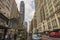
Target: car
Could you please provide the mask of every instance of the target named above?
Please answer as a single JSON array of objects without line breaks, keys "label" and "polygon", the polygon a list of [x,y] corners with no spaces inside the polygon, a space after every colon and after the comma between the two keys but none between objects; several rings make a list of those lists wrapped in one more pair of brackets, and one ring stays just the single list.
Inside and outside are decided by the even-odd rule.
[{"label": "car", "polygon": [[60,33],[58,32],[52,32],[48,35],[51,37],[60,37]]},{"label": "car", "polygon": [[42,37],[37,35],[38,34],[32,34],[32,39],[35,40],[41,40]]},{"label": "car", "polygon": [[42,34],[38,34],[38,36],[41,40],[42,37]]}]

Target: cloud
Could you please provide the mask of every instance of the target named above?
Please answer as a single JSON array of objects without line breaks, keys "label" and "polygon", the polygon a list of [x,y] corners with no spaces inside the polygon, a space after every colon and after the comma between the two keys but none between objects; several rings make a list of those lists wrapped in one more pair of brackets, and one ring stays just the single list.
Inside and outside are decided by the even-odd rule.
[{"label": "cloud", "polygon": [[30,21],[30,19],[31,19],[33,15],[33,11],[34,11],[29,4],[26,4],[26,5],[25,9],[26,7],[25,11],[26,9],[25,14],[25,21]]},{"label": "cloud", "polygon": [[[33,17],[34,13],[33,15],[34,12],[34,11],[30,13],[25,19],[25,21],[31,21]],[[27,15],[27,14],[26,13],[26,15]]]},{"label": "cloud", "polygon": [[[34,5],[33,1],[35,0],[23,0],[25,3],[25,21],[29,22],[29,20],[30,22],[33,17],[34,13]],[[19,11],[20,7],[20,1],[23,1],[21,0],[16,0],[17,6]]]}]

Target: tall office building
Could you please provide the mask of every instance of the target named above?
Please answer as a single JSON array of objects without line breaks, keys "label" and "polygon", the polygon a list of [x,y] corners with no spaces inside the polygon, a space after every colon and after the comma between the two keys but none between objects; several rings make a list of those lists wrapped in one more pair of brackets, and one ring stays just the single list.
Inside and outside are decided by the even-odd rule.
[{"label": "tall office building", "polygon": [[35,0],[35,10],[37,11],[35,11],[37,23],[37,28],[39,32],[51,31],[58,30],[56,31],[60,30],[60,0],[37,0],[39,1]]},{"label": "tall office building", "polygon": [[[4,25],[3,26],[10,24],[9,23],[10,18],[12,21],[13,18],[17,18],[19,14],[18,13],[17,5],[15,1],[15,0],[10,1],[12,0],[2,0],[4,1],[0,0],[0,25]],[[11,22],[10,21],[10,23],[11,23]],[[7,27],[8,27],[8,26],[7,25]],[[1,28],[1,27],[0,26],[0,28]],[[2,28],[3,28],[3,27],[2,26]]]},{"label": "tall office building", "polygon": [[33,18],[29,26],[29,33],[33,33]]},{"label": "tall office building", "polygon": [[46,19],[49,31],[60,29],[60,24],[59,26],[60,22],[59,19],[60,21],[60,11],[59,13],[60,9],[60,0],[44,0],[44,7],[45,19]]},{"label": "tall office building", "polygon": [[35,0],[35,15],[33,15],[37,17],[35,18],[37,22],[37,23],[36,27],[37,25],[36,30],[38,30],[38,32],[43,32],[44,31],[43,24],[45,20],[44,9],[43,0],[37,0],[39,1]]},{"label": "tall office building", "polygon": [[[17,18],[19,14],[18,13],[17,5],[16,4],[15,0],[0,0],[0,39],[1,40],[3,39],[1,37],[3,36],[7,33],[5,32],[9,33],[6,31],[10,28],[13,28],[11,29],[15,28],[14,29],[17,28]],[[4,35],[3,35],[3,34],[4,34]]]},{"label": "tall office building", "polygon": [[[19,13],[19,28],[18,28],[18,32],[20,33],[18,34],[20,36],[20,39],[25,38],[24,34],[25,35],[25,29],[24,29],[25,27],[24,28],[25,4],[24,4],[24,1],[22,1],[20,2],[20,13]],[[20,36],[21,35],[21,36]]]},{"label": "tall office building", "polygon": [[24,1],[21,1],[20,6],[20,25],[21,23],[20,27],[22,27],[24,22],[25,14],[25,6]]},{"label": "tall office building", "polygon": [[20,6],[20,12],[22,19],[22,21],[24,21],[25,11],[25,6],[24,1],[21,1]]}]

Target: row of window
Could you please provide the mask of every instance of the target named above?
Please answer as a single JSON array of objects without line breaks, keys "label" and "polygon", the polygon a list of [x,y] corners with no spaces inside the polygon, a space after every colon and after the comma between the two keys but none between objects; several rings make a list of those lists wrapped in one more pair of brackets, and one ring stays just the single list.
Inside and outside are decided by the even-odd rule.
[{"label": "row of window", "polygon": [[[57,21],[55,20],[57,19],[53,20],[52,21],[47,23],[48,27],[48,29],[53,29],[51,28],[55,29],[53,28],[58,28]],[[60,18],[58,18],[59,24],[60,26]],[[43,25],[44,31],[45,29],[45,25]],[[40,26],[40,31],[42,31],[42,28]],[[51,25],[52,23],[52,27]]]},{"label": "row of window", "polygon": [[48,6],[50,10],[52,8],[52,4],[51,4],[49,5]]},{"label": "row of window", "polygon": [[57,27],[57,23],[56,20],[53,20],[52,23],[53,28],[56,28]]},{"label": "row of window", "polygon": [[[48,4],[48,8],[50,8],[48,9],[47,10],[47,6],[46,3],[47,5],[46,0],[44,0],[44,5],[46,16],[49,14],[48,11],[49,10],[49,11],[51,15],[54,11],[53,12],[53,7],[52,6],[54,5],[51,4],[51,0],[47,0]],[[55,8],[58,9],[60,8],[60,1],[56,0],[54,1],[55,5]]]},{"label": "row of window", "polygon": [[[57,28],[57,24],[56,21],[53,20],[52,22],[52,26],[51,28],[51,23],[49,23],[51,22],[47,23],[48,27],[48,29],[52,29],[52,27],[55,28]],[[45,26],[43,26],[43,27],[45,31]]]},{"label": "row of window", "polygon": [[6,7],[9,11],[9,6],[8,6],[5,4],[4,4],[2,0],[0,0],[0,5],[2,8]]},{"label": "row of window", "polygon": [[6,23],[4,20],[0,18],[0,25],[5,25]]},{"label": "row of window", "polygon": [[51,4],[51,0],[44,0],[44,6],[47,5],[47,2],[49,6]]},{"label": "row of window", "polygon": [[51,15],[53,12],[53,8],[49,10]]},{"label": "row of window", "polygon": [[55,5],[56,10],[57,9],[60,9],[60,1],[58,1]]},{"label": "row of window", "polygon": [[44,4],[45,6],[47,2],[45,1],[47,0],[44,0]]},{"label": "row of window", "polygon": [[59,0],[54,0],[53,2],[55,5],[58,1]]},{"label": "row of window", "polygon": [[[56,20],[52,20],[52,21],[48,23],[48,29],[55,28],[59,27],[58,26]],[[52,23],[52,27],[51,25]]]},{"label": "row of window", "polygon": [[59,24],[60,26],[60,18],[58,18]]},{"label": "row of window", "polygon": [[[47,8],[47,4],[46,6],[47,3],[48,2],[49,9],[53,7],[52,6],[51,0],[47,0],[47,1],[46,3],[46,0],[44,0],[44,5],[46,10]],[[60,1],[56,0],[52,2],[55,4],[56,4],[55,7],[56,8],[60,7]]]},{"label": "row of window", "polygon": [[4,7],[0,2],[0,10],[2,6],[3,9]]},{"label": "row of window", "polygon": [[[51,7],[50,5],[48,10],[46,7],[44,10],[47,17],[50,12],[51,15],[54,11],[53,10],[52,4]],[[48,11],[49,10],[49,13]]]},{"label": "row of window", "polygon": [[3,0],[0,0],[0,5],[3,9],[5,5],[4,4],[2,1]]},{"label": "row of window", "polygon": [[51,4],[51,0],[47,0],[49,6]]},{"label": "row of window", "polygon": [[[51,15],[54,11],[52,7],[51,8],[51,9],[46,9],[44,10],[46,15],[47,17],[50,12]],[[47,11],[49,10],[49,12]]]}]

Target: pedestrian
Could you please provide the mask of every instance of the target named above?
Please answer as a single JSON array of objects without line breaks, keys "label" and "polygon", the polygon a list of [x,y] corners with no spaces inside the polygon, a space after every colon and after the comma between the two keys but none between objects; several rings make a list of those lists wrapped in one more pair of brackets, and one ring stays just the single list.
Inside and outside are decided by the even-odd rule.
[{"label": "pedestrian", "polygon": [[46,35],[43,35],[42,38],[42,40],[47,40],[47,39]]},{"label": "pedestrian", "polygon": [[14,33],[14,40],[16,40],[17,36],[17,33]]},{"label": "pedestrian", "polygon": [[5,38],[4,40],[8,40],[8,35],[6,33]]},{"label": "pedestrian", "polygon": [[11,32],[8,36],[8,39],[11,40],[12,40],[12,37]]},{"label": "pedestrian", "polygon": [[42,38],[42,40],[47,40],[47,38]]}]

